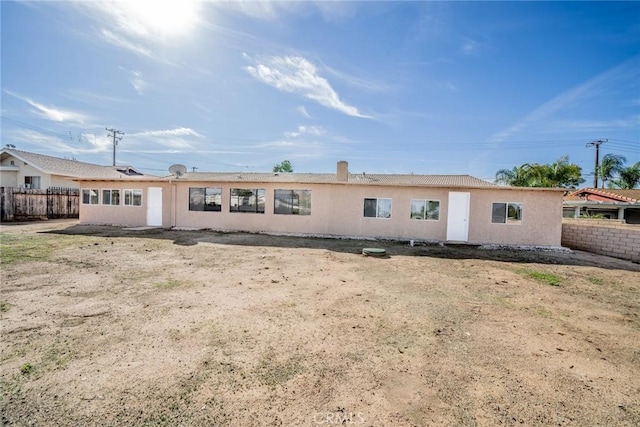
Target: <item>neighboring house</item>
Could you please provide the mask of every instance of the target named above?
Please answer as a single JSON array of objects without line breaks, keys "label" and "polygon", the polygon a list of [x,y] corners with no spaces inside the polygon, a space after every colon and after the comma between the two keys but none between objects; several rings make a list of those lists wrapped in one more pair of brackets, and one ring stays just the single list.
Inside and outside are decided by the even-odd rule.
[{"label": "neighboring house", "polygon": [[635,224],[640,224],[640,189],[601,189],[585,188],[569,193],[564,197],[563,206],[563,217],[568,218],[578,218],[582,216],[592,216],[601,217],[607,219],[624,219],[626,223]]},{"label": "neighboring house", "polygon": [[72,180],[84,177],[106,177],[119,178],[123,176],[137,176],[142,174],[127,166],[104,166],[44,155],[4,147],[0,152],[0,187],[11,187],[37,189],[46,189],[52,187],[78,188],[78,183]]},{"label": "neighboring house", "polygon": [[403,239],[421,241],[451,241],[486,244],[548,246],[557,247],[561,245],[563,190],[554,189],[502,187],[470,176],[350,174],[346,162],[339,162],[336,174],[294,173],[190,173],[162,178],[126,177],[120,179],[80,178],[81,196],[80,223],[134,226],[153,226],[314,236]]}]

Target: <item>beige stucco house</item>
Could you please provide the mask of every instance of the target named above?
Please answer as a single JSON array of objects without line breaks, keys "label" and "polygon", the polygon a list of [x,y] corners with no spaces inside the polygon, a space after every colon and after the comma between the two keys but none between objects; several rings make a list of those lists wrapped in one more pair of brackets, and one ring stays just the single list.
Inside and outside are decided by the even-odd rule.
[{"label": "beige stucco house", "polygon": [[192,173],[161,178],[133,177],[114,180],[107,178],[79,178],[81,190],[80,223],[134,226],[151,226],[300,235],[401,239],[420,241],[451,241],[485,244],[549,246],[559,247],[561,243],[562,211],[562,190],[502,187],[470,176],[434,175],[351,174],[346,162],[338,162],[337,173],[328,174],[306,173]]},{"label": "beige stucco house", "polygon": [[118,178],[123,175],[142,175],[129,166],[104,166],[28,152],[11,148],[2,148],[0,152],[0,187],[5,187],[39,189],[46,189],[52,187],[77,188],[78,184],[76,180],[81,177],[105,177]]}]

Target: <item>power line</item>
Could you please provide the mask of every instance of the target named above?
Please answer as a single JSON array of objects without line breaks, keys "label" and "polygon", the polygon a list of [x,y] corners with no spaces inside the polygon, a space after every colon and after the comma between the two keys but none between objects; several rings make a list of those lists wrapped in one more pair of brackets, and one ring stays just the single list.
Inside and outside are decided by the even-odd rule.
[{"label": "power line", "polygon": [[116,147],[119,141],[122,140],[123,136],[124,136],[124,132],[111,128],[112,129],[106,128],[105,128],[109,133],[108,132],[108,137],[113,138],[113,166],[116,166]]},{"label": "power line", "polygon": [[599,140],[591,142],[586,144],[586,148],[587,147],[595,146],[595,157],[594,180],[594,184],[593,188],[598,188],[598,180],[599,158],[599,148],[602,143],[608,142],[607,138],[604,140]]}]

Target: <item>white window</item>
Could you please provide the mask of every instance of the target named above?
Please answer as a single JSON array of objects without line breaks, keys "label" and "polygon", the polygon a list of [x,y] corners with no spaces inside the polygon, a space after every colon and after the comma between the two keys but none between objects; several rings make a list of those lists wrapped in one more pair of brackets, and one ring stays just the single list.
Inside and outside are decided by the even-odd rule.
[{"label": "white window", "polygon": [[235,188],[230,190],[230,212],[251,213],[256,213],[265,214],[265,189],[243,189]]},{"label": "white window", "polygon": [[120,205],[120,190],[116,189],[103,189],[102,192],[102,204],[105,205]]},{"label": "white window", "polygon": [[189,188],[189,210],[194,211],[214,211],[219,212],[221,211],[222,197],[222,188],[213,188],[206,187],[202,188]]},{"label": "white window", "polygon": [[26,188],[35,189],[40,189],[40,185],[41,177],[39,176],[25,176],[25,186]]},{"label": "white window", "polygon": [[98,204],[99,202],[99,190],[97,189],[82,189],[82,204]]},{"label": "white window", "polygon": [[391,218],[392,203],[392,199],[386,198],[364,198],[364,217],[383,218]]},{"label": "white window", "polygon": [[522,220],[522,214],[523,208],[521,203],[512,203],[492,203],[492,218],[491,222],[499,224],[521,224]]},{"label": "white window", "polygon": [[124,206],[142,206],[142,190],[136,189],[124,189]]},{"label": "white window", "polygon": [[434,200],[412,199],[410,206],[410,218],[417,220],[429,220],[438,221],[439,219],[440,201]]},{"label": "white window", "polygon": [[274,190],[274,214],[297,215],[311,215],[311,190]]}]

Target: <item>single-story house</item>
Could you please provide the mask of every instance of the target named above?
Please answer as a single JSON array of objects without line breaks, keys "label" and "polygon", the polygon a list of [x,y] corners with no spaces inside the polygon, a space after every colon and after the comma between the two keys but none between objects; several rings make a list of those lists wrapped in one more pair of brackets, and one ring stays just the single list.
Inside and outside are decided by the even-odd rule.
[{"label": "single-story house", "polygon": [[559,189],[543,189],[504,187],[467,175],[432,175],[354,174],[349,172],[347,162],[342,161],[337,164],[337,173],[215,173],[195,172],[159,178],[136,176],[118,179],[82,177],[78,180],[81,188],[80,223],[131,226],[154,226],[170,228],[205,229],[299,235],[396,239],[422,241],[451,241],[478,244],[523,245],[560,247],[561,243],[563,190]]},{"label": "single-story house", "polygon": [[563,217],[568,218],[578,218],[582,216],[595,216],[607,219],[624,219],[626,223],[635,224],[640,224],[640,189],[605,189],[583,188],[565,195],[563,202]]},{"label": "single-story house", "polygon": [[128,166],[105,166],[44,155],[5,147],[0,150],[0,187],[26,188],[33,189],[46,189],[52,187],[76,188],[79,186],[76,180],[81,177],[108,177],[117,178],[122,175],[129,176],[138,176],[143,174]]}]

